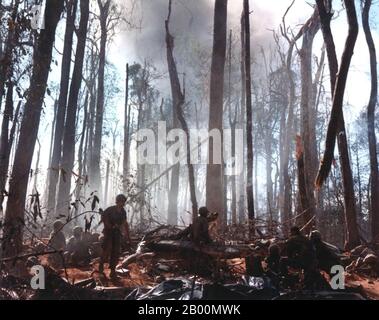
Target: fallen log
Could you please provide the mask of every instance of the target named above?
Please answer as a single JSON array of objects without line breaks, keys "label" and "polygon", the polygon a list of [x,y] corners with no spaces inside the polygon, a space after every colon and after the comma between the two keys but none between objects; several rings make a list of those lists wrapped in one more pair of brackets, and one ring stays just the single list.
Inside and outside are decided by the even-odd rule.
[{"label": "fallen log", "polygon": [[181,254],[204,254],[209,256],[213,258],[224,259],[243,258],[251,254],[253,251],[249,245],[245,244],[228,245],[213,243],[208,245],[198,246],[191,241],[175,240],[160,240],[162,241],[152,242],[146,245],[151,250],[155,252],[169,252]]},{"label": "fallen log", "polygon": [[138,252],[131,255],[124,259],[120,265],[122,268],[126,268],[132,263],[133,263],[146,259],[150,259],[154,257],[155,257],[155,253],[151,252],[142,253]]}]

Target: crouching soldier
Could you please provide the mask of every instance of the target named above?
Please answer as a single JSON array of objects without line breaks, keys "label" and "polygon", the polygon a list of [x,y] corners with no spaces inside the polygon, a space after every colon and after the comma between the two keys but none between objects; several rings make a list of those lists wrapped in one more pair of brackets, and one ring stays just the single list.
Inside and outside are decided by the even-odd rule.
[{"label": "crouching soldier", "polygon": [[69,240],[67,246],[67,251],[66,256],[69,263],[75,266],[83,266],[88,265],[90,261],[90,257],[88,245],[83,238],[83,229],[79,226],[75,226],[73,229],[73,236]]},{"label": "crouching soldier", "polygon": [[102,274],[104,270],[104,263],[108,262],[110,270],[110,277],[115,279],[116,275],[115,269],[118,262],[121,251],[121,246],[123,238],[130,244],[129,226],[128,225],[126,212],[124,208],[126,202],[126,198],[123,194],[116,196],[116,205],[108,208],[102,213],[102,222],[104,225],[103,233],[102,254],[100,259],[99,270]]},{"label": "crouching soldier", "polygon": [[317,281],[320,275],[317,270],[317,263],[314,249],[311,242],[308,238],[303,235],[298,227],[295,226],[290,229],[290,237],[287,241],[285,246],[287,254],[287,257],[282,257],[280,263],[280,269],[281,273],[284,277],[288,277],[288,267],[290,267],[298,269],[302,269],[304,272],[304,283],[305,287],[309,288],[313,286]]},{"label": "crouching soldier", "polygon": [[191,239],[196,245],[208,244],[212,242],[212,240],[209,234],[209,222],[214,221],[217,217],[217,213],[211,215],[209,211],[206,207],[202,207],[198,209],[199,215],[192,226],[191,230]]},{"label": "crouching soldier", "polygon": [[324,271],[330,275],[331,269],[334,265],[341,265],[340,259],[336,253],[330,248],[328,246],[322,239],[321,234],[318,230],[313,230],[310,235],[310,239],[314,247],[318,264],[319,269]]},{"label": "crouching soldier", "polygon": [[48,260],[52,267],[61,267],[63,262],[63,256],[62,252],[64,252],[66,248],[66,241],[65,236],[62,231],[62,229],[64,225],[62,221],[58,220],[56,220],[53,225],[53,230],[50,235],[49,240],[49,244],[51,248],[57,251],[63,251],[59,253],[54,253],[50,255],[49,254]]}]

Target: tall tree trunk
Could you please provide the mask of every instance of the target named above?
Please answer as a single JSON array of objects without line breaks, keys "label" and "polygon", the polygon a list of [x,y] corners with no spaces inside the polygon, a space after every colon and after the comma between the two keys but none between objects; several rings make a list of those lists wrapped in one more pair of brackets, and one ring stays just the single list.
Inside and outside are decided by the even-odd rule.
[{"label": "tall tree trunk", "polygon": [[[49,152],[48,163],[50,166],[51,162],[53,149],[54,137],[54,132],[57,114],[58,100],[56,99],[54,103],[54,109],[53,122],[52,122],[50,139]],[[43,197],[44,201],[44,205],[46,208],[48,204],[49,184],[50,174],[51,170],[48,169],[46,176],[45,184],[45,188]]]},{"label": "tall tree trunk", "polygon": [[267,131],[265,135],[264,143],[265,147],[266,159],[266,194],[267,208],[267,212],[270,218],[271,222],[273,221],[273,208],[274,210],[273,201],[273,191],[272,170],[272,158],[271,160],[272,152],[272,138],[271,133]]},{"label": "tall tree trunk", "polygon": [[169,30],[169,23],[171,12],[171,6],[172,2],[169,0],[168,18],[165,22],[166,36],[167,58],[170,80],[173,103],[176,115],[182,127],[186,134],[187,140],[187,150],[186,150],[189,185],[190,189],[190,195],[192,206],[192,217],[193,221],[197,219],[198,207],[196,196],[196,189],[194,171],[193,166],[191,162],[191,149],[189,129],[185,120],[182,108],[185,101],[185,97],[183,93],[181,88],[176,65],[173,54],[174,44],[174,39]]},{"label": "tall tree trunk", "polygon": [[252,108],[251,85],[251,65],[250,42],[250,19],[249,0],[244,0],[244,13],[245,35],[245,70],[246,80],[245,84],[246,88],[246,124],[247,146],[247,166],[246,191],[248,212],[249,226],[249,236],[252,237],[255,235],[255,225],[254,221],[255,217],[254,207],[253,184],[253,156],[252,115]]},{"label": "tall tree trunk", "polygon": [[332,15],[330,5],[327,11],[323,0],[316,0],[317,5],[320,17],[322,31],[326,48],[329,64],[331,87],[333,94],[333,101],[331,113],[326,136],[325,149],[321,164],[316,179],[316,187],[320,188],[325,181],[330,171],[334,155],[335,141],[337,136],[344,191],[344,205],[347,233],[345,247],[350,248],[359,244],[360,240],[356,216],[352,173],[350,165],[343,112],[343,101],[347,78],[348,73],[358,33],[358,25],[354,1],[352,0],[344,0],[345,4],[349,28],[348,35],[346,40],[339,70],[333,37],[331,32],[330,23]]},{"label": "tall tree trunk", "polygon": [[[87,174],[91,175],[92,171],[92,160],[93,152],[94,130],[95,125],[96,103],[96,87],[95,78],[92,78],[92,80],[90,86],[90,96],[89,113],[88,134],[88,139],[86,147],[87,161]],[[94,69],[92,73],[95,73]]]},{"label": "tall tree trunk", "polygon": [[[216,159],[213,146],[214,141],[209,140],[208,157],[209,164],[207,165],[206,184],[206,204],[209,210],[219,212],[221,218],[224,214],[224,204],[223,199],[224,195],[223,184],[223,139],[222,135],[223,123],[223,107],[224,85],[224,72],[226,53],[227,23],[227,0],[215,0],[214,21],[213,45],[211,71],[210,90],[209,131],[216,129],[221,136],[221,146],[217,146],[221,151],[221,164],[214,164]],[[225,225],[226,221],[220,221],[221,226]]]},{"label": "tall tree trunk", "polygon": [[[238,106],[234,111],[234,115],[232,119],[232,101],[231,103],[232,93],[231,75],[232,71],[232,30],[230,30],[229,37],[228,63],[228,101],[229,123],[232,134],[231,135],[231,149],[232,157],[235,157],[236,147],[235,143],[236,131],[237,116],[238,112]],[[234,173],[230,176],[231,188],[231,221],[233,225],[237,225],[237,185],[236,176]],[[223,198],[227,199],[227,179],[225,181],[225,185],[226,191]],[[225,180],[229,177],[225,176]]]},{"label": "tall tree trunk", "polygon": [[5,42],[5,46],[4,53],[0,57],[0,107],[1,107],[3,95],[5,94],[5,84],[7,79],[11,79],[12,70],[13,66],[12,58],[14,49],[18,40],[20,31],[16,29],[19,22],[16,22],[20,1],[21,0],[15,0],[14,2],[12,1],[13,6],[10,17],[8,21],[8,32],[7,37]]},{"label": "tall tree trunk", "polygon": [[[239,116],[239,124],[242,128],[245,124],[246,110],[246,85],[245,62],[244,64],[245,56],[245,30],[244,15],[242,11],[241,18],[241,24],[240,28],[241,30],[240,34],[241,42],[241,59],[240,63],[241,81],[241,108]],[[239,183],[238,190],[239,188],[238,213],[238,219],[240,224],[245,223],[245,215],[246,211],[245,206],[245,193],[246,189],[245,184],[245,146],[242,149],[243,161],[242,159],[243,164],[241,172],[238,179]],[[243,146],[247,145],[246,144],[246,134],[244,129],[243,132]]]},{"label": "tall tree trunk", "polygon": [[59,163],[61,159],[62,149],[62,142],[64,131],[65,120],[70,76],[72,51],[73,39],[73,34],[75,26],[75,21],[77,6],[77,0],[69,0],[67,3],[67,15],[62,62],[61,70],[60,91],[58,101],[57,113],[54,131],[54,139],[52,156],[49,168],[48,197],[47,206],[47,210],[54,210],[56,205],[56,193],[60,170]]},{"label": "tall tree trunk", "polygon": [[84,60],[86,39],[87,35],[87,28],[89,16],[89,0],[80,0],[80,24],[77,32],[78,36],[75,59],[75,63],[73,72],[68,101],[67,112],[65,123],[62,150],[62,158],[60,164],[61,171],[60,169],[58,196],[59,201],[56,206],[56,211],[62,214],[66,213],[67,208],[69,208],[71,201],[70,191],[72,172],[74,164],[75,153],[76,118],[78,103],[79,91],[81,87],[83,66]]},{"label": "tall tree trunk", "polygon": [[12,118],[13,114],[13,90],[14,86],[11,81],[8,86],[5,104],[5,108],[1,128],[0,151],[0,205],[2,209],[2,206],[5,194],[5,188],[7,179],[9,163],[9,156],[8,156],[10,148],[9,141],[9,123]]},{"label": "tall tree trunk", "polygon": [[375,126],[375,109],[377,102],[378,89],[377,70],[376,50],[371,31],[369,21],[369,14],[372,1],[370,0],[362,0],[363,4],[362,17],[362,23],[370,56],[371,88],[370,97],[367,109],[367,116],[368,136],[370,160],[371,199],[371,235],[373,240],[379,236],[379,178],[376,141]]},{"label": "tall tree trunk", "polygon": [[106,165],[106,169],[105,184],[104,193],[104,197],[103,201],[105,207],[106,206],[108,205],[108,199],[109,181],[110,164],[110,160],[108,159],[107,158]]},{"label": "tall tree trunk", "polygon": [[[89,96],[89,92],[87,91],[84,103],[84,111],[82,129],[79,146],[77,155],[78,159],[78,178],[76,187],[75,192],[75,201],[79,200],[80,199],[82,187],[85,187],[86,181],[85,173],[86,153],[84,152],[85,142],[86,138],[87,140],[87,133],[86,135],[88,123],[88,110]],[[77,208],[79,207],[78,205]]]},{"label": "tall tree trunk", "polygon": [[107,24],[110,8],[111,0],[106,0],[103,5],[101,0],[98,0],[98,3],[100,11],[100,22],[101,32],[100,47],[99,60],[98,83],[97,93],[96,110],[95,132],[94,136],[92,158],[91,164],[90,183],[92,190],[97,190],[101,197],[101,177],[100,170],[102,135],[104,108],[104,80],[107,37],[108,35]]},{"label": "tall tree trunk", "polygon": [[[287,30],[285,27],[285,17],[294,2],[293,1],[283,17],[283,28],[281,28],[283,37],[285,37],[289,45],[285,61],[285,70],[288,81],[288,114],[286,124],[286,131],[284,141],[284,147],[282,167],[280,171],[282,176],[280,188],[280,195],[279,203],[282,221],[288,221],[290,217],[292,205],[291,201],[292,187],[291,178],[289,172],[290,156],[293,144],[291,142],[294,138],[294,132],[296,131],[295,116],[295,86],[294,73],[292,69],[292,64],[293,50],[298,39],[302,36],[313,17],[309,18],[308,20],[295,36],[291,40],[287,34]],[[283,232],[286,236],[289,231],[288,224],[283,225]],[[295,172],[293,171],[293,177]]]},{"label": "tall tree trunk", "polygon": [[[301,127],[303,147],[304,182],[307,190],[306,194],[307,198],[308,208],[303,208],[305,219],[307,223],[312,217],[316,215],[316,203],[314,193],[314,183],[313,183],[317,173],[317,149],[315,133],[315,128],[316,124],[314,118],[313,102],[312,69],[312,50],[314,38],[320,27],[319,16],[316,8],[303,35],[302,47],[300,51],[301,73]],[[312,228],[313,224],[309,223],[304,231],[307,234]],[[302,197],[306,195],[301,195]]]},{"label": "tall tree trunk", "polygon": [[14,161],[10,184],[9,195],[5,218],[3,241],[4,256],[12,256],[22,251],[22,235],[24,220],[24,214],[26,194],[30,169],[37,137],[43,101],[46,89],[52,55],[52,50],[55,38],[55,32],[64,6],[64,2],[60,0],[50,0],[46,2],[45,17],[45,29],[41,30],[35,49],[33,56],[33,70],[30,83],[29,94],[24,109],[23,117],[20,129],[20,134]]},{"label": "tall tree trunk", "polygon": [[123,191],[125,195],[127,193],[127,189],[128,183],[127,185],[129,171],[128,173],[129,151],[129,138],[130,116],[130,112],[128,104],[129,100],[129,66],[127,63],[126,68],[126,78],[125,91],[124,124],[124,135],[123,158]]},{"label": "tall tree trunk", "polygon": [[[17,106],[13,116],[12,114],[13,122],[9,135],[8,140],[0,143],[2,149],[4,146],[4,150],[1,150],[0,155],[0,188],[1,192],[0,196],[1,198],[0,207],[0,211],[3,212],[3,202],[5,194],[6,184],[7,184],[9,168],[10,156],[12,148],[18,121],[18,118],[20,113],[21,103],[22,101],[20,100],[17,105]],[[5,132],[5,127],[8,126],[9,128],[9,124],[2,124],[2,128]],[[3,120],[4,121],[6,112],[4,113]],[[7,111],[7,106],[5,108]],[[2,137],[3,139],[3,132]],[[8,131],[7,134],[8,136]]]}]

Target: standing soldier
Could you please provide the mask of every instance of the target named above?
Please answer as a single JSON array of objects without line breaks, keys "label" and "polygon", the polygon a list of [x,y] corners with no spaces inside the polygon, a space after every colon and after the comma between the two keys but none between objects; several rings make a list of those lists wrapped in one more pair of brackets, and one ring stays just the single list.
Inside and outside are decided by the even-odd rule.
[{"label": "standing soldier", "polygon": [[115,269],[118,262],[123,237],[125,237],[130,246],[130,238],[126,212],[124,208],[126,201],[126,197],[121,194],[116,196],[116,205],[108,208],[102,213],[102,223],[104,224],[103,235],[104,235],[102,247],[103,251],[100,259],[99,272],[104,272],[104,263],[109,261],[110,275],[111,278],[115,278],[116,274]]}]

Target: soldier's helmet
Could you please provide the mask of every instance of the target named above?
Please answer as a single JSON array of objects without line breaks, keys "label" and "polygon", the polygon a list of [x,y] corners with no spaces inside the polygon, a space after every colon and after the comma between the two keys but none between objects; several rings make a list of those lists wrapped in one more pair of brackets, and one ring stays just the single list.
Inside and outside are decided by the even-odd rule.
[{"label": "soldier's helmet", "polygon": [[205,217],[208,215],[209,211],[207,207],[200,207],[199,210],[199,215]]},{"label": "soldier's helmet", "polygon": [[78,226],[75,226],[73,229],[73,233],[74,237],[80,237],[83,232],[83,231],[82,227]]},{"label": "soldier's helmet", "polygon": [[321,241],[322,239],[320,231],[316,230],[313,230],[310,235],[310,240],[315,241]]},{"label": "soldier's helmet", "polygon": [[127,199],[125,195],[124,194],[120,194],[116,196],[116,203],[121,202],[126,202]]},{"label": "soldier's helmet", "polygon": [[64,225],[62,221],[61,220],[57,220],[53,223],[53,227],[54,231],[58,231],[61,230]]}]

